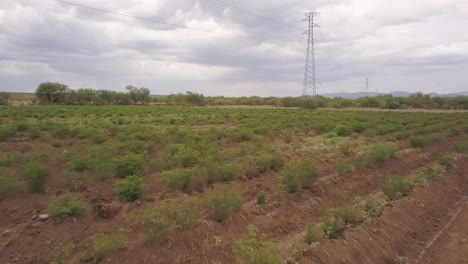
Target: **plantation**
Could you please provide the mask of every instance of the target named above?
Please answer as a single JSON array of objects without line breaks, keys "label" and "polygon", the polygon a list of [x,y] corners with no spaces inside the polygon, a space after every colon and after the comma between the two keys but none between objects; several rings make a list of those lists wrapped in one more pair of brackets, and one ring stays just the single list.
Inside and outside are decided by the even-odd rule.
[{"label": "plantation", "polygon": [[[257,109],[208,108],[189,106],[119,106],[115,105],[95,106],[48,105],[44,106],[0,107],[0,210],[7,213],[0,218],[1,233],[9,229],[5,241],[12,237],[0,257],[0,263],[9,263],[15,258],[27,257],[29,261],[61,263],[115,261],[145,263],[213,262],[220,263],[279,263],[290,258],[307,261],[314,260],[312,246],[319,252],[332,239],[342,239],[344,234],[386,216],[386,204],[399,204],[454,169],[463,170],[466,166],[468,113],[456,113],[336,111],[280,108]],[[204,105],[197,95],[189,94],[190,105]],[[33,232],[21,227],[34,225],[41,232]],[[144,103],[145,98],[134,97],[131,101]],[[84,94],[76,95],[75,100],[81,100]],[[37,217],[46,214],[52,219]],[[50,241],[46,247],[42,240]]]}]

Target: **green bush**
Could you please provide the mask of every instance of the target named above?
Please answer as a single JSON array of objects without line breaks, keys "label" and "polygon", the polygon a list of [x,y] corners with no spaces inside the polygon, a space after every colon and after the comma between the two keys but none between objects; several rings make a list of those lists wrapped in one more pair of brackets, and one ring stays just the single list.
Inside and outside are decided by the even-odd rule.
[{"label": "green bush", "polygon": [[17,180],[11,176],[6,176],[0,175],[0,200],[4,199],[13,195],[18,192],[20,188],[20,184],[18,180]]},{"label": "green bush", "polygon": [[254,235],[252,235],[247,238],[242,240],[237,241],[234,246],[234,251],[236,255],[239,259],[239,263],[248,264],[281,264],[282,262],[276,250],[276,246],[274,242],[269,240],[263,240]]},{"label": "green bush", "polygon": [[27,189],[28,187],[29,192],[34,193],[43,191],[47,180],[51,177],[51,172],[49,168],[42,164],[38,162],[33,161],[25,164],[22,168],[22,175],[26,183]]},{"label": "green bush", "polygon": [[402,197],[407,195],[407,193],[411,190],[412,186],[412,185],[408,180],[401,177],[395,176],[391,177],[388,177],[384,182],[383,187],[383,191],[386,196],[392,200],[396,200],[402,198]]},{"label": "green bush", "polygon": [[77,157],[72,160],[69,163],[68,168],[69,166],[69,171],[82,172],[89,170],[91,167],[90,163],[91,163],[89,159],[84,157]]},{"label": "green bush", "polygon": [[321,237],[320,231],[314,224],[310,224],[308,227],[304,238],[306,243],[310,245],[313,243],[319,242]]},{"label": "green bush", "polygon": [[4,153],[0,158],[0,167],[7,167],[11,166],[16,159],[17,159],[17,155],[13,153]]},{"label": "green bush", "polygon": [[412,137],[409,139],[412,147],[417,148],[421,148],[435,143],[439,141],[441,137],[433,135],[429,135],[427,136],[416,136]]},{"label": "green bush", "polygon": [[358,218],[356,211],[353,209],[352,208],[340,207],[341,208],[337,208],[335,212],[335,216],[341,219],[343,219],[342,220],[346,226],[354,226],[357,224]]},{"label": "green bush", "polygon": [[332,214],[331,214],[327,216],[326,216],[322,223],[322,229],[324,233],[324,237],[328,239],[332,239],[337,238],[343,229],[344,228],[344,224],[341,218],[338,217]]},{"label": "green bush", "polygon": [[449,154],[447,153],[443,153],[439,155],[439,160],[438,158],[440,165],[441,165],[446,168],[449,168],[453,166],[455,162],[454,158]]},{"label": "green bush", "polygon": [[363,158],[362,160],[365,165],[370,166],[377,164],[382,163],[395,157],[396,149],[394,146],[388,145],[379,145],[372,147]]},{"label": "green bush", "polygon": [[343,125],[339,125],[335,128],[335,132],[338,136],[343,137],[348,136],[352,134],[352,130],[348,127]]},{"label": "green bush", "polygon": [[49,203],[47,209],[49,215],[54,219],[60,221],[72,216],[79,216],[84,214],[87,210],[88,205],[81,201],[75,196],[71,194],[63,194],[52,199]]},{"label": "green bush", "polygon": [[142,197],[144,192],[144,188],[143,183],[140,177],[136,176],[129,176],[124,179],[121,180],[115,184],[114,188],[114,192],[122,201],[127,202],[132,202]]},{"label": "green bush", "polygon": [[116,175],[121,178],[134,175],[140,175],[143,171],[144,165],[144,161],[142,157],[137,155],[131,154],[117,161],[115,169],[116,171]]},{"label": "green bush", "polygon": [[200,153],[196,150],[190,147],[180,144],[173,144],[169,145],[163,153],[161,159],[159,160],[161,168],[165,170],[168,170],[176,168],[190,168],[195,166],[198,164],[200,157]]},{"label": "green bush", "polygon": [[237,211],[241,209],[243,203],[243,199],[241,195],[236,192],[228,190],[219,190],[211,192],[208,196],[208,204],[212,215],[214,219],[219,222],[223,221],[231,215]]},{"label": "green bush", "polygon": [[312,162],[305,160],[304,161],[300,161],[292,164],[284,169],[280,174],[280,183],[286,186],[289,192],[295,192],[302,188],[310,188],[315,180],[319,177],[319,171]]},{"label": "green bush", "polygon": [[80,258],[80,262],[92,262],[97,263],[102,261],[107,256],[113,252],[125,248],[128,242],[127,232],[122,229],[117,232],[113,234],[100,234],[92,236],[89,243],[87,248],[82,254]]},{"label": "green bush", "polygon": [[161,177],[166,185],[170,190],[174,190],[178,189],[184,191],[188,191],[191,182],[193,171],[190,169],[174,169],[176,170],[168,171],[164,172],[161,176]]},{"label": "green bush", "polygon": [[257,195],[256,197],[256,201],[258,205],[262,205],[266,203],[266,201],[267,197],[265,192],[264,191],[260,191]]},{"label": "green bush", "polygon": [[375,217],[380,216],[381,213],[383,208],[382,207],[378,205],[378,203],[371,199],[367,199],[369,200],[366,200],[363,206],[364,211],[366,212],[369,217]]},{"label": "green bush", "polygon": [[455,144],[454,146],[457,151],[463,154],[468,154],[468,140],[463,140],[465,141],[461,141]]},{"label": "green bush", "polygon": [[278,154],[274,153],[263,153],[254,159],[254,163],[258,172],[261,174],[266,172],[269,171],[276,171],[280,169],[284,166],[284,162],[283,160]]},{"label": "green bush", "polygon": [[103,134],[97,133],[98,134],[94,134],[91,138],[92,143],[97,144],[101,144],[105,142],[106,140],[106,138]]}]

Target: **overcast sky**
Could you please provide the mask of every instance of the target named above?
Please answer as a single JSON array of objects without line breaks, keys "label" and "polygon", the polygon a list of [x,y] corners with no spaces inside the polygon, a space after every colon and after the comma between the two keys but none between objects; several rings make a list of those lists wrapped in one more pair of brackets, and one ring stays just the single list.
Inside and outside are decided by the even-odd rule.
[{"label": "overcast sky", "polygon": [[127,84],[148,87],[154,95],[190,91],[199,92],[208,95],[240,96],[247,95],[272,96],[296,96],[301,95],[306,41],[300,37],[306,25],[301,22],[304,12],[317,11],[316,23],[322,26],[315,31],[318,93],[365,91],[365,77],[370,79],[370,90],[382,92],[396,91],[449,93],[468,90],[468,0],[264,0],[222,0],[229,3],[284,24],[276,23],[245,14],[235,9],[216,4],[214,0],[99,0],[67,0],[72,2],[144,18],[222,33],[216,34],[152,23],[71,6],[52,0],[0,0],[0,91],[33,92],[39,83],[46,81],[63,82],[73,88],[88,87],[101,89],[124,90]]}]

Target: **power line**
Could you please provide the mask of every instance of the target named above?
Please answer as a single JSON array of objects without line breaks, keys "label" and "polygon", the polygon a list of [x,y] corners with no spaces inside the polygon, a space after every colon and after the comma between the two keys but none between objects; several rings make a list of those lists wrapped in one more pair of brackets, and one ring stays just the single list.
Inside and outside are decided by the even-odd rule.
[{"label": "power line", "polygon": [[[155,23],[175,27],[182,28],[199,31],[206,33],[216,34],[221,35],[232,37],[239,37],[248,39],[265,40],[272,40],[272,39],[257,37],[251,37],[247,35],[243,35],[226,33],[218,32],[210,30],[202,29],[173,23],[169,23],[162,21],[158,20],[139,17],[126,14],[112,11],[85,5],[75,3],[59,0],[52,0],[58,2],[65,4],[88,9],[100,12],[126,17],[143,21]],[[289,40],[285,40],[281,39],[276,41],[291,41]]]},{"label": "power line", "polygon": [[235,6],[226,2],[219,0],[207,0],[207,1],[223,6],[232,8],[237,10],[241,12],[258,18],[261,19],[271,22],[284,25],[285,26],[292,27],[296,27],[296,26],[279,21],[269,18],[264,16],[258,15],[252,12],[237,6]]},{"label": "power line", "polygon": [[306,21],[308,24],[308,29],[305,33],[308,37],[308,41],[306,53],[306,57],[304,75],[303,92],[303,96],[308,96],[308,90],[312,88],[312,96],[316,97],[316,76],[315,61],[314,38],[314,27],[318,27],[320,26],[314,23],[314,17],[320,13],[314,12],[310,12],[305,14],[306,18],[302,21]]}]

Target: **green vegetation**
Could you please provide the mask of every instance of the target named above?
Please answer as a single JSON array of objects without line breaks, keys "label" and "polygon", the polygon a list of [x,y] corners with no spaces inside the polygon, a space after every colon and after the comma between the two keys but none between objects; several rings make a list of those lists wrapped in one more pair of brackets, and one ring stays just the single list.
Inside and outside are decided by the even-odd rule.
[{"label": "green vegetation", "polygon": [[45,185],[47,181],[50,177],[51,173],[50,169],[46,166],[36,161],[33,161],[26,164],[22,167],[22,174],[29,192],[34,193],[44,191]]},{"label": "green vegetation", "polygon": [[142,197],[144,192],[144,188],[143,183],[140,177],[138,176],[129,176],[124,179],[121,180],[115,184],[114,188],[114,192],[122,201],[127,202],[132,202]]},{"label": "green vegetation", "polygon": [[211,213],[214,219],[215,220],[220,222],[226,219],[234,213],[240,210],[242,206],[244,200],[240,194],[234,191],[226,190],[219,190],[211,192],[208,196],[208,204]]},{"label": "green vegetation", "polygon": [[277,255],[276,246],[274,242],[269,240],[264,240],[255,235],[251,235],[247,238],[242,240],[237,241],[234,246],[234,251],[239,260],[239,263],[248,264],[282,264],[281,258]]},{"label": "green vegetation", "polygon": [[363,164],[367,166],[370,166],[382,163],[395,157],[396,150],[395,146],[383,144],[385,145],[377,145],[372,147],[361,159]]},{"label": "green vegetation", "polygon": [[176,170],[168,171],[164,172],[161,176],[164,182],[170,190],[174,190],[178,189],[184,191],[188,191],[190,184],[192,176],[192,172],[193,173],[191,169],[174,169]]},{"label": "green vegetation", "polygon": [[321,231],[316,225],[312,224],[311,224],[307,227],[305,236],[304,238],[306,243],[310,245],[314,243],[319,242],[322,236]]},{"label": "green vegetation", "polygon": [[85,203],[81,201],[75,196],[71,194],[63,194],[52,199],[49,203],[47,209],[48,213],[53,219],[61,221],[69,217],[82,215],[86,212],[88,207]]},{"label": "green vegetation", "polygon": [[358,220],[358,217],[356,212],[354,209],[346,207],[340,207],[335,210],[335,216],[338,218],[342,219],[342,220],[346,226],[352,227],[356,225]]},{"label": "green vegetation", "polygon": [[129,176],[135,175],[139,175],[143,172],[144,162],[143,158],[140,156],[133,154],[131,154],[117,161],[116,165],[115,170],[117,176],[123,178]]},{"label": "green vegetation", "polygon": [[425,136],[418,136],[412,137],[409,139],[412,146],[413,147],[417,148],[421,148],[426,146],[431,145],[439,141],[440,139],[440,137],[435,135],[429,135]]},{"label": "green vegetation", "polygon": [[344,228],[345,225],[342,219],[333,214],[329,214],[329,215],[325,217],[322,223],[322,228],[324,235],[325,238],[329,239],[333,239],[338,237],[341,232]]},{"label": "green vegetation", "polygon": [[257,195],[256,198],[256,202],[258,205],[262,205],[266,203],[267,197],[266,193],[264,191],[260,191]]},{"label": "green vegetation", "polygon": [[401,198],[407,195],[408,193],[412,188],[413,187],[410,181],[402,177],[397,176],[393,176],[385,179],[383,186],[383,191],[386,196],[390,199],[392,200],[396,200]]},{"label": "green vegetation", "polygon": [[303,188],[310,188],[315,180],[319,177],[319,171],[312,162],[305,160],[296,162],[286,167],[280,174],[280,183],[287,187],[288,192],[295,192]]},{"label": "green vegetation", "polygon": [[13,177],[9,175],[0,175],[0,200],[4,199],[13,195],[17,193],[20,189],[20,182]]},{"label": "green vegetation", "polygon": [[85,263],[90,262],[98,263],[104,260],[104,258],[113,252],[125,248],[128,242],[127,232],[123,229],[119,229],[116,233],[110,234],[101,234],[95,235],[91,238],[88,246],[86,250],[81,254],[80,261]]},{"label": "green vegetation", "polygon": [[446,153],[443,153],[439,155],[439,164],[443,166],[445,168],[449,168],[453,166],[455,162],[455,160],[451,155]]},{"label": "green vegetation", "polygon": [[367,199],[369,200],[366,200],[363,206],[364,211],[366,212],[369,217],[376,217],[380,216],[383,210],[383,206],[382,206],[376,201],[371,199]]},{"label": "green vegetation", "polygon": [[461,141],[455,144],[455,146],[454,146],[457,151],[463,154],[468,154],[468,140],[464,140],[462,141]]}]

